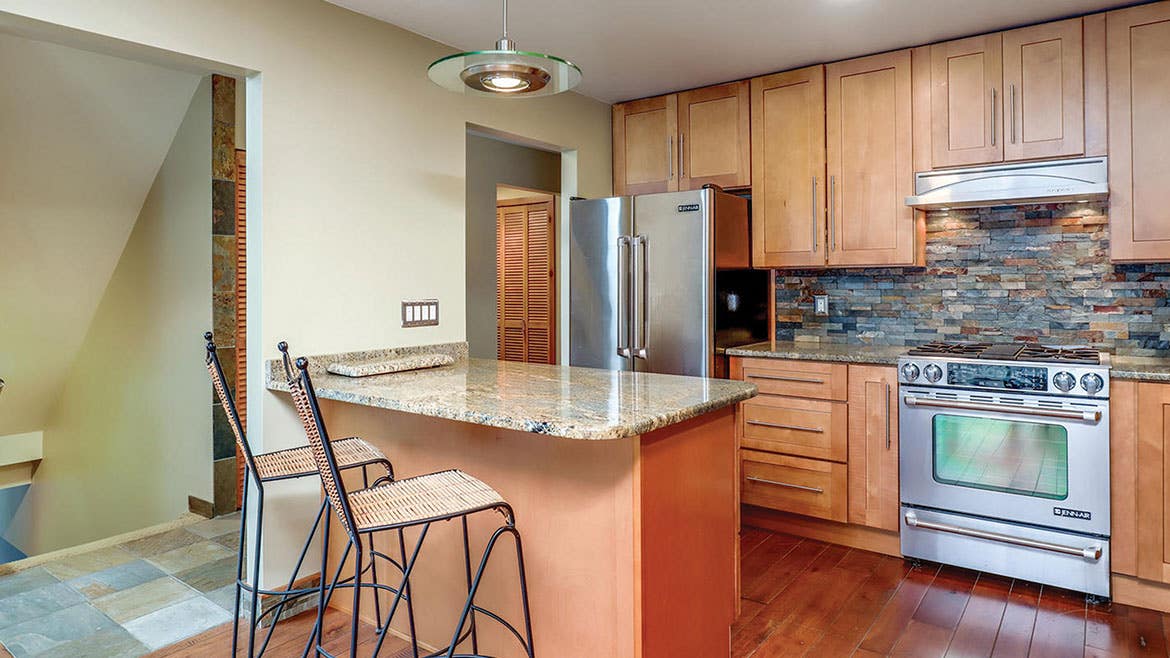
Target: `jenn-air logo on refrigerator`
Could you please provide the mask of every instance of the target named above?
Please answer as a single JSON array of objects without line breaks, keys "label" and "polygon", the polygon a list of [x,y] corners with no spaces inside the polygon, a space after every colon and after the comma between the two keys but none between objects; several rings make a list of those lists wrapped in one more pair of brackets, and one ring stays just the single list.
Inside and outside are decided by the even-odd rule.
[{"label": "jenn-air logo on refrigerator", "polygon": [[686,212],[695,212],[699,211],[701,207],[700,204],[695,203],[693,204],[681,204],[677,206],[677,211],[681,213]]},{"label": "jenn-air logo on refrigerator", "polygon": [[1091,520],[1091,512],[1087,511],[1071,509],[1059,507],[1054,507],[1053,512],[1055,516],[1071,518],[1081,520]]}]

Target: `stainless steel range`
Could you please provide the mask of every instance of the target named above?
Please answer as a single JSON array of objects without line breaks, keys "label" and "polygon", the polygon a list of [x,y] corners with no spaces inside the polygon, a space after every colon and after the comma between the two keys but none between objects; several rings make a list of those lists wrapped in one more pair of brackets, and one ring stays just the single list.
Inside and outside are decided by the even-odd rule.
[{"label": "stainless steel range", "polygon": [[934,343],[910,350],[899,362],[900,402],[900,437],[901,547],[904,555],[1044,583],[1106,597],[1110,596],[1109,366],[1108,355],[1084,348],[1050,348],[1032,344]]}]

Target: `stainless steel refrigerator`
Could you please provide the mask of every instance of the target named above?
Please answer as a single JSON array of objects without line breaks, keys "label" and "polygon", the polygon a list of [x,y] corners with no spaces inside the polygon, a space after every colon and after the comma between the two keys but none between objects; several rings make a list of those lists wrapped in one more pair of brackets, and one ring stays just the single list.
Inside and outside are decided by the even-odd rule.
[{"label": "stainless steel refrigerator", "polygon": [[570,219],[570,365],[696,376],[716,376],[716,348],[766,340],[768,272],[750,270],[749,200],[711,188],[692,191],[572,201]]}]

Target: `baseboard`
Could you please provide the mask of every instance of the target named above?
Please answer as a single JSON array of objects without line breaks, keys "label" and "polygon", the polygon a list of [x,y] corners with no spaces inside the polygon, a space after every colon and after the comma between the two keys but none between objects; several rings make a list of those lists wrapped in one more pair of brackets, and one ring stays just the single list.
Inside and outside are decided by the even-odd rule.
[{"label": "baseboard", "polygon": [[34,556],[0,565],[0,576],[11,574],[57,560],[96,550],[113,546],[197,523],[205,520],[202,516],[186,513],[175,520],[110,537]]},{"label": "baseboard", "polygon": [[867,527],[825,520],[743,504],[741,514],[741,526],[752,526],[835,544],[901,557],[900,540],[897,532],[890,532]]},{"label": "baseboard", "polygon": [[215,511],[213,503],[191,495],[188,495],[188,504],[189,512],[196,514],[206,519],[215,517]]},{"label": "baseboard", "polygon": [[1113,574],[1111,580],[1113,601],[1122,604],[1170,613],[1170,585],[1117,574]]}]

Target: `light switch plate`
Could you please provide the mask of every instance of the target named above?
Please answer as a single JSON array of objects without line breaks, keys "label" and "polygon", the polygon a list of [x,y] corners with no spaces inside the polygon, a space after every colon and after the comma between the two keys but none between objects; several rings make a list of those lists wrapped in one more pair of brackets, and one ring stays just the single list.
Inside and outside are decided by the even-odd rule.
[{"label": "light switch plate", "polygon": [[814,301],[814,314],[818,316],[827,316],[829,313],[829,299],[828,295],[814,295],[813,299]]},{"label": "light switch plate", "polygon": [[423,300],[402,300],[402,328],[429,326],[437,326],[439,322],[439,308],[437,299],[427,299]]}]

